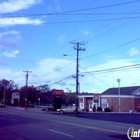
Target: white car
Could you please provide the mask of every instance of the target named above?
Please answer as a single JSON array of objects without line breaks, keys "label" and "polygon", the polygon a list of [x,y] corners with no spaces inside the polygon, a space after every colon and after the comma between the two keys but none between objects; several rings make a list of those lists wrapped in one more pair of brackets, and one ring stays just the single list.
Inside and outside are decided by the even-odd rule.
[{"label": "white car", "polygon": [[[56,110],[62,114],[67,113],[76,113],[76,107],[74,106],[67,106],[69,107],[61,108],[60,108]],[[84,112],[83,111],[83,109],[79,108],[78,109],[78,113]]]}]

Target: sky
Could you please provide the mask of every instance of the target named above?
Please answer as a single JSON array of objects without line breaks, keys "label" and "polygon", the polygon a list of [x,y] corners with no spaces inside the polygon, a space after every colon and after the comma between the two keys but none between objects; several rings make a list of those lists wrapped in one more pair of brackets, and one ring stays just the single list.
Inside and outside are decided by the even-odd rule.
[{"label": "sky", "polygon": [[[66,92],[68,91],[75,92],[75,87],[76,79],[74,78],[76,73],[76,48],[79,41],[79,48],[86,50],[79,52],[79,74],[80,92],[101,93],[109,88],[115,87],[119,86],[117,79],[121,79],[120,84],[121,87],[134,86],[140,86],[140,7],[140,0],[119,0],[115,1],[109,0],[68,0],[70,1],[62,0],[1,0],[0,3],[0,79],[13,80],[20,88],[26,84],[25,71],[30,71],[28,79],[28,85],[32,85],[37,86],[47,84],[49,85],[51,89],[62,89]],[[63,56],[65,54],[68,56]]]}]

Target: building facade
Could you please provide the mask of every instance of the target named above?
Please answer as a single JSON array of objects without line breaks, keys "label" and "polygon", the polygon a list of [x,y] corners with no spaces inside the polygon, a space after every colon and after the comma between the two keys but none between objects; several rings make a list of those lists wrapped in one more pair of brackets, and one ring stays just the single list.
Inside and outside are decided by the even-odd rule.
[{"label": "building facade", "polygon": [[98,107],[101,107],[103,112],[106,109],[104,108],[108,108],[112,111],[110,112],[133,112],[131,111],[135,112],[139,110],[140,112],[140,86],[134,86],[132,87],[120,87],[119,89],[117,88],[110,88],[100,94],[90,94],[80,95],[79,98],[79,107],[84,109],[86,111],[93,111],[93,107],[97,110]]},{"label": "building facade", "polygon": [[88,94],[80,95],[79,98],[79,107],[83,109],[88,112],[91,111],[89,112],[93,111],[93,107],[95,106],[97,110],[97,107],[101,106],[100,105],[100,94],[94,93],[92,94]]},{"label": "building facade", "polygon": [[103,110],[107,107],[111,109],[112,112],[128,112],[132,110],[133,111],[137,111],[138,109],[138,104],[140,101],[140,86],[135,86],[133,87],[121,87],[120,89],[120,93],[118,88],[111,88],[105,91],[101,94],[101,106]]}]

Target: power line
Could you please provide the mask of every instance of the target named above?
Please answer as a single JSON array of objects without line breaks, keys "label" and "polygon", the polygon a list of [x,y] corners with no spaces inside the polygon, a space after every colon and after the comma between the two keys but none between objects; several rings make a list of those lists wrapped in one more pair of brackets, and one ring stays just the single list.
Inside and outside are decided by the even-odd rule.
[{"label": "power line", "polygon": [[[132,14],[136,13],[137,11],[139,11],[139,8],[125,15],[125,16],[121,17],[121,19],[118,20],[116,20],[102,27],[101,27],[91,32],[88,34],[89,36],[90,34],[94,33],[104,28],[109,26],[123,19],[123,18],[125,18]],[[104,32],[100,34],[96,37],[94,39],[90,39],[90,41],[93,40],[100,38],[100,37],[104,36],[110,33],[110,30],[112,30],[115,29],[117,27],[114,28],[109,30],[109,31]],[[85,36],[85,35],[78,38],[77,39],[79,39]],[[119,26],[121,26],[122,24],[120,25]],[[126,21],[125,23],[127,23]],[[123,23],[123,24],[125,24]],[[118,26],[117,26],[118,27]],[[115,30],[116,31],[116,30]],[[109,33],[108,33],[109,32]],[[86,35],[87,36],[87,35]]]},{"label": "power line", "polygon": [[[96,37],[92,39],[92,38],[87,41],[92,41],[100,38],[114,32],[128,26],[132,24],[133,23],[138,22],[140,19],[137,20],[130,23],[129,22],[132,20],[126,22],[122,24],[117,26],[117,27],[111,29],[100,34]],[[128,22],[129,24],[127,24]]]},{"label": "power line", "polygon": [[140,0],[136,0],[134,1],[126,2],[122,3],[109,5],[96,7],[92,8],[84,9],[79,10],[67,11],[63,12],[59,12],[59,14],[66,13],[80,12],[83,11],[95,10],[100,9],[113,7],[125,5],[134,3],[139,2],[140,2]]},{"label": "power line", "polygon": [[71,76],[73,75],[69,76],[63,79],[50,84],[47,85],[52,85],[57,84],[63,81],[67,80],[74,77]]},{"label": "power line", "polygon": [[74,10],[61,12],[49,13],[42,14],[44,13],[38,14],[34,14],[20,15],[22,14],[13,16],[14,17],[22,17],[37,16],[44,16],[48,15],[46,16],[51,15],[60,15],[65,14],[65,15],[69,13],[81,12],[86,11],[94,10],[108,8],[119,6],[131,4],[135,3],[140,2],[140,0],[136,0],[132,1],[126,2],[121,3],[108,5],[95,7],[83,9]]},{"label": "power line", "polygon": [[[79,74],[86,74],[90,75],[95,78],[95,79],[108,86],[109,87],[111,86],[107,84],[104,82],[105,81],[98,79],[100,78],[95,77],[95,74],[94,76],[90,73],[92,72],[83,72]],[[86,69],[80,66],[84,71]]]},{"label": "power line", "polygon": [[[56,15],[59,16],[68,16],[73,15],[71,16],[76,16],[83,15],[81,16],[86,16],[90,15],[88,16],[92,15],[96,16],[111,15],[125,15],[130,13],[127,12],[123,12],[125,13],[86,13],[72,14],[55,14],[57,15],[53,14],[56,16]],[[29,17],[34,17],[43,16],[47,16],[51,14],[25,14],[23,15],[6,15],[2,16],[1,14],[0,18],[14,18]],[[140,13],[138,12],[137,13],[133,13],[130,15],[139,15]]]},{"label": "power line", "polygon": [[119,67],[112,68],[108,69],[99,70],[93,71],[83,72],[80,74],[85,74],[88,73],[86,74],[93,73],[100,73],[109,72],[121,70],[124,70],[133,68],[140,67],[140,63],[138,64],[130,65]]},{"label": "power line", "polygon": [[106,50],[99,52],[95,54],[90,55],[82,58],[80,59],[85,59],[93,56],[107,52],[118,48],[126,45],[134,42],[140,40],[140,38],[136,38],[138,39],[135,39],[126,43],[120,45]]},{"label": "power line", "polygon": [[[67,46],[69,43],[66,44],[59,49],[57,50],[46,58],[44,59],[49,59],[51,57],[56,54]],[[59,61],[60,56],[61,57],[63,56],[57,55],[54,60],[49,60],[51,61],[47,62],[48,63],[43,65],[43,66],[48,64],[56,62],[58,59]],[[31,67],[29,68],[31,69],[39,64],[35,64]],[[46,73],[49,74],[55,72],[55,70],[53,71]],[[66,50],[66,51],[70,52],[70,49]],[[70,64],[69,62],[68,66]],[[59,56],[59,57],[58,58],[58,56]],[[65,67],[65,66],[64,65],[64,67]],[[60,69],[61,69],[61,68],[60,67]],[[58,70],[58,69],[57,68],[57,70]]]},{"label": "power line", "polygon": [[54,22],[47,22],[46,23],[44,22],[40,24],[67,24],[71,23],[69,24],[74,23],[79,23],[92,22],[106,21],[120,20],[124,20],[133,19],[139,19],[140,17],[130,17],[126,18],[116,18],[102,19],[98,19],[90,20],[86,20],[72,21],[68,21]]},{"label": "power line", "polygon": [[[77,16],[82,15],[82,16],[86,15],[84,16],[91,15],[96,15],[94,16],[98,15],[96,16],[109,15],[125,15],[130,13],[126,12],[112,13],[114,12],[110,13],[104,12],[106,13],[80,13],[76,14],[78,13],[74,14],[63,14],[60,16],[70,16],[68,15]],[[139,15],[140,13],[138,12],[137,13],[133,13],[130,15]]]},{"label": "power line", "polygon": [[[57,69],[57,71],[63,69],[65,67],[70,66],[68,65],[72,64],[76,62],[74,61],[70,63],[69,63],[66,65]],[[49,72],[44,75],[49,74],[56,72],[56,70]]]},{"label": "power line", "polygon": [[[138,64],[130,65],[119,67],[112,68],[108,69],[105,69],[93,71],[84,72],[78,73],[81,75],[85,74],[83,75],[87,74],[92,76],[99,81],[107,85],[108,87],[109,85],[105,83],[101,80],[99,78],[95,77],[95,74],[94,76],[90,73],[101,73],[110,72],[124,70],[131,69],[135,68],[140,67],[140,63]],[[69,80],[73,78],[73,75],[76,75],[75,74],[71,75],[65,78],[49,84],[47,85],[52,85],[57,84],[64,81]],[[84,70],[85,70],[81,65],[80,67]],[[46,81],[45,79],[44,82]]]},{"label": "power line", "polygon": [[140,0],[135,0],[133,1],[125,2],[121,3],[108,5],[96,7],[89,8],[83,9],[74,10],[61,12],[50,13],[46,13],[32,14],[26,14],[22,15],[24,14],[12,15],[6,15],[2,16],[1,14],[1,18],[8,16],[9,17],[25,17],[40,16],[44,16],[48,15],[46,16],[51,15],[60,15],[64,14],[65,15],[69,13],[81,12],[86,11],[94,10],[108,8],[119,6],[131,4],[135,3],[140,2]]},{"label": "power line", "polygon": [[[50,25],[57,24],[65,24],[80,23],[95,22],[100,22],[109,21],[124,20],[135,19],[139,19],[140,17],[129,17],[127,18],[113,18],[101,19],[97,19],[91,20],[93,19],[85,20],[71,21],[62,21],[58,22],[60,21],[54,22],[41,22],[40,24],[48,25],[52,24]],[[12,23],[14,24],[10,23],[4,24],[6,23],[2,24],[1,22],[1,25],[21,25],[19,23],[15,24],[17,23]]]},{"label": "power line", "polygon": [[[140,39],[139,37],[138,39],[136,39],[132,41],[126,43],[118,46],[116,47],[114,47],[110,49],[97,53],[86,57],[80,59],[80,60],[90,57],[103,53],[117,48],[128,44],[138,40]],[[75,62],[74,60],[73,62],[69,63],[66,65],[57,69],[58,70],[60,70],[66,67]],[[50,74],[56,72],[56,70],[49,72],[43,75],[45,75]]]}]

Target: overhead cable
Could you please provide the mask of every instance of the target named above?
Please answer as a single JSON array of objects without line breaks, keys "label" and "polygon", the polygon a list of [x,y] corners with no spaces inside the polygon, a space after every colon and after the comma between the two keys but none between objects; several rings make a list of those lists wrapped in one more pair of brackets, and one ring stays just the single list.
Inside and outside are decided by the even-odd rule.
[{"label": "overhead cable", "polygon": [[124,70],[133,68],[140,67],[140,63],[138,64],[130,65],[119,67],[112,68],[108,69],[99,70],[93,71],[83,72],[79,74],[85,74],[88,73],[86,74],[93,73],[100,73],[109,72],[121,70]]},{"label": "overhead cable", "polygon": [[82,58],[80,59],[84,59],[97,55],[110,51],[118,48],[126,45],[137,41],[140,40],[140,38],[139,38],[132,40],[128,42],[115,47],[102,51],[88,56]]}]

